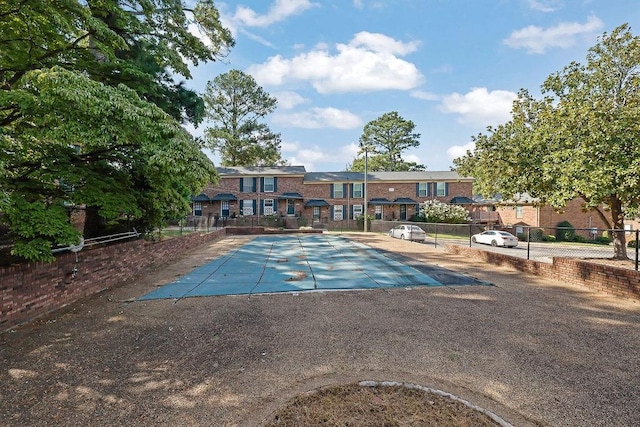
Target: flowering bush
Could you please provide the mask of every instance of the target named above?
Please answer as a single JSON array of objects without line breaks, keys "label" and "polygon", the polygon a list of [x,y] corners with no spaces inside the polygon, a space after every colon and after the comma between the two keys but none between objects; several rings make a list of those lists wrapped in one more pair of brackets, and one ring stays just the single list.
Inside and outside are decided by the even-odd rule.
[{"label": "flowering bush", "polygon": [[459,224],[468,223],[470,220],[468,211],[462,206],[443,203],[435,199],[429,200],[423,203],[420,208],[420,215],[425,222],[434,223],[442,223]]}]

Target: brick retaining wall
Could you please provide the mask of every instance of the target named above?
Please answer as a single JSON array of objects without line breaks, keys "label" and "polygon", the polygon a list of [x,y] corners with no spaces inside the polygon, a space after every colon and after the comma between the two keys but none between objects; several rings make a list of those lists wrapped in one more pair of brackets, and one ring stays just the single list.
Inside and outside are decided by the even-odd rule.
[{"label": "brick retaining wall", "polygon": [[[213,232],[205,233],[191,233],[180,238],[167,239],[159,242],[150,242],[143,240],[131,241],[104,247],[82,249],[78,254],[78,263],[74,253],[63,253],[58,255],[53,263],[27,263],[0,268],[0,331],[28,322],[61,308],[73,302],[132,279],[136,275],[157,265],[165,263],[167,259],[176,259],[202,245],[217,239],[226,232],[222,229]],[[72,272],[77,267],[77,273],[74,279]]]},{"label": "brick retaining wall", "polygon": [[510,267],[520,271],[565,282],[570,284],[583,286],[618,296],[640,301],[640,273],[636,271],[567,258],[554,258],[551,264],[524,259],[500,253],[492,252],[456,245],[444,245],[448,252],[482,260],[492,264]]}]

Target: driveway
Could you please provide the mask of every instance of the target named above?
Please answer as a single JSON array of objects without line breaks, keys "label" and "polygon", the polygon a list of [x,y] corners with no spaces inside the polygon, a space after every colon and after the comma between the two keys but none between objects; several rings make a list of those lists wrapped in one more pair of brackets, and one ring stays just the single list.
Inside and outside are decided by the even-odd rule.
[{"label": "driveway", "polygon": [[517,426],[538,425],[567,426],[640,425],[640,376],[640,304],[583,288],[550,281],[451,254],[431,246],[392,239],[385,235],[352,233],[347,236],[416,266],[437,265],[489,282],[494,286],[455,286],[188,298],[179,300],[134,300],[249,240],[249,236],[222,239],[137,280],[108,291],[37,322],[0,335],[0,425],[129,426],[168,425],[193,426],[258,426],[296,394],[322,386],[364,380],[388,380],[418,384],[446,391],[489,410]]}]

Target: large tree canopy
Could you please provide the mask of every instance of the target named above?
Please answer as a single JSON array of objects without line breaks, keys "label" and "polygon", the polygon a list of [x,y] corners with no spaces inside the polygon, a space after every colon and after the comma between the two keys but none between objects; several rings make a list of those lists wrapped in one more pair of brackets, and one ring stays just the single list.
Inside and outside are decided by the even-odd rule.
[{"label": "large tree canopy", "polygon": [[353,171],[364,171],[364,148],[367,147],[368,161],[367,168],[371,171],[418,171],[425,170],[425,166],[412,162],[408,162],[402,159],[402,153],[408,149],[420,146],[420,133],[414,133],[415,125],[412,121],[403,119],[397,112],[393,111],[385,114],[366,124],[359,139],[360,149],[359,155],[347,169]]},{"label": "large tree canopy", "polygon": [[252,76],[246,74],[239,70],[232,70],[218,76],[212,81],[208,82],[204,96],[207,117],[213,123],[213,127],[207,128],[205,132],[205,138],[208,146],[214,151],[220,153],[222,166],[272,166],[281,165],[286,163],[281,157],[280,145],[281,143],[280,134],[273,133],[266,124],[259,121],[275,110],[278,101],[261,88]]},{"label": "large tree canopy", "polygon": [[[586,64],[572,63],[559,72],[551,74],[542,86],[544,98],[536,101],[526,90],[521,91],[514,105],[511,121],[474,138],[476,145],[474,151],[454,161],[459,174],[476,177],[476,188],[485,195],[500,193],[507,199],[525,192],[559,209],[563,208],[569,200],[580,196],[585,202],[585,208],[594,209],[610,228],[624,230],[624,218],[637,215],[640,198],[640,96],[640,39],[632,34],[626,24],[599,38],[598,43],[588,51]],[[626,258],[624,232],[613,233],[617,257]]]},{"label": "large tree canopy", "polygon": [[[195,93],[174,82],[169,73],[189,77],[187,62],[196,63],[215,59],[234,44],[230,33],[220,25],[217,11],[211,1],[199,1],[193,10],[184,9],[180,0],[109,0],[105,1],[61,0],[54,2],[33,0],[0,3],[0,181],[0,222],[6,225],[16,237],[12,253],[30,259],[51,259],[51,245],[76,243],[80,233],[69,223],[69,207],[86,206],[88,218],[84,235],[104,231],[108,226],[128,221],[144,231],[163,224],[168,219],[183,215],[189,209],[189,196],[216,179],[215,169],[194,140],[180,125],[179,121],[197,121],[202,105]],[[193,24],[210,37],[211,44],[207,45],[188,30]]]}]

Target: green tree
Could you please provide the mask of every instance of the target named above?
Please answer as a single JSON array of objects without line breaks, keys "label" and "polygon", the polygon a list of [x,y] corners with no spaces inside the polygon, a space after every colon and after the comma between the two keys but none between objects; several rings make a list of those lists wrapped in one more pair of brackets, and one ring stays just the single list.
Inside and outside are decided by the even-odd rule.
[{"label": "green tree", "polygon": [[579,197],[585,201],[585,208],[594,210],[609,227],[616,230],[613,234],[616,258],[626,259],[624,218],[637,216],[640,199],[640,146],[637,142],[640,136],[640,39],[632,34],[628,26],[624,24],[608,34],[604,33],[588,52],[585,65],[573,62],[560,72],[552,73],[542,85],[544,99],[536,100],[523,90],[514,104],[511,121],[474,138],[476,145],[474,151],[454,161],[459,174],[475,177],[477,189],[485,195],[500,193],[506,198],[525,192],[558,209],[563,208],[569,200]]},{"label": "green tree", "polygon": [[[189,196],[216,179],[215,169],[196,142],[176,120],[197,120],[197,102],[192,92],[173,82],[168,73],[189,77],[188,61],[194,63],[217,59],[220,53],[234,44],[230,33],[220,25],[213,1],[199,1],[192,10],[184,9],[178,0],[91,1],[63,0],[52,2],[22,0],[0,3],[0,126],[0,197],[1,221],[18,235],[12,253],[33,260],[51,259],[51,245],[77,243],[79,234],[68,221],[69,206],[85,205],[89,216],[87,233],[129,221],[144,231],[160,225],[168,219],[185,213],[189,207]],[[191,24],[198,25],[211,41],[210,47],[188,31]]]},{"label": "green tree", "polygon": [[360,149],[358,156],[348,168],[352,171],[364,171],[364,147],[368,148],[368,161],[367,168],[371,171],[420,171],[425,170],[425,166],[414,162],[407,162],[402,159],[402,153],[408,149],[420,146],[420,134],[414,132],[416,126],[412,121],[403,119],[397,112],[393,111],[385,114],[365,125],[362,134],[359,139]]},{"label": "green tree", "polygon": [[281,143],[280,134],[273,133],[266,124],[258,122],[276,109],[277,99],[271,96],[260,87],[252,76],[246,74],[239,70],[232,70],[218,76],[212,81],[208,82],[204,96],[207,117],[213,122],[214,126],[205,129],[205,139],[208,146],[214,151],[220,153],[222,166],[270,166],[287,164],[281,157]]}]

